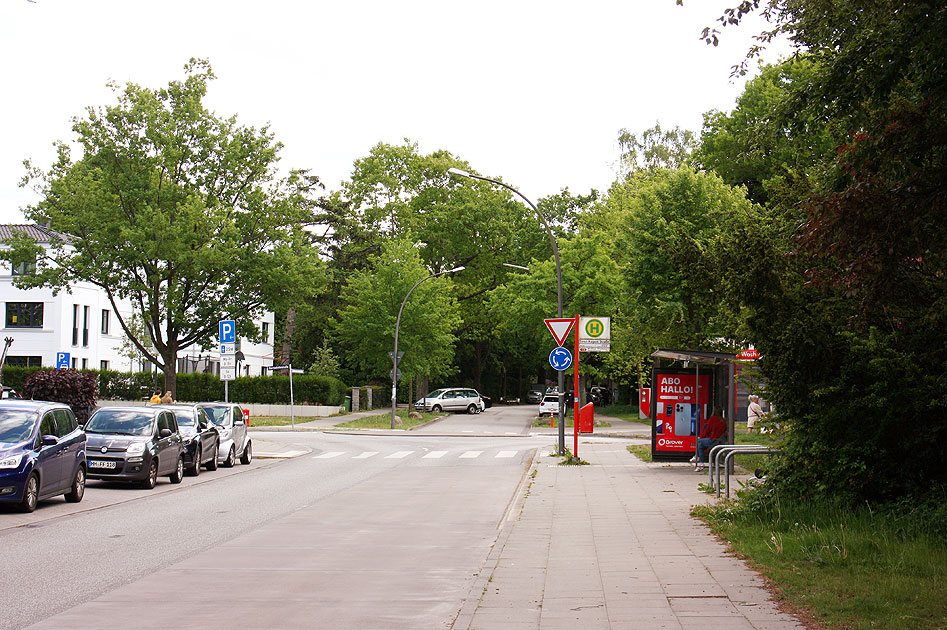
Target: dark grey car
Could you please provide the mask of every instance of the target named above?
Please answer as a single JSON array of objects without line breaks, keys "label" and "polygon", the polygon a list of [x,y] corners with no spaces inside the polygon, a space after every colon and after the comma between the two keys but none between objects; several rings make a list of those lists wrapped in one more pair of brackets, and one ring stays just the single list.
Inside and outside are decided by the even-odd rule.
[{"label": "dark grey car", "polygon": [[96,411],[86,423],[88,471],[88,478],[140,483],[145,488],[155,488],[158,476],[169,476],[171,483],[181,483],[184,473],[183,443],[174,412],[164,407],[104,407]]},{"label": "dark grey car", "polygon": [[189,475],[198,476],[203,466],[212,471],[217,469],[217,461],[219,452],[220,438],[219,432],[208,416],[205,410],[194,404],[175,404],[161,406],[174,412],[183,442],[183,453],[185,470]]}]

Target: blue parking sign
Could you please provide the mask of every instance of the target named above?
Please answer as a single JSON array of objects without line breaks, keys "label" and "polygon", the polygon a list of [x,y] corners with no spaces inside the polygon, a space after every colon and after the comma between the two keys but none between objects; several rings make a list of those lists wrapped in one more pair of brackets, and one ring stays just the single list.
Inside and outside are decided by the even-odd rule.
[{"label": "blue parking sign", "polygon": [[56,359],[56,369],[68,369],[70,366],[70,352],[58,352]]},{"label": "blue parking sign", "polygon": [[221,320],[219,323],[219,343],[236,343],[235,328],[235,320]]}]

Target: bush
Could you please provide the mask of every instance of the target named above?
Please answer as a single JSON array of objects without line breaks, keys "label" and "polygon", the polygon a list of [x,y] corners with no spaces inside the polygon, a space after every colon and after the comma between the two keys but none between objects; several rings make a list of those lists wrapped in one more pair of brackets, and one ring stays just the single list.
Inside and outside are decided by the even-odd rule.
[{"label": "bush", "polygon": [[39,366],[27,366],[5,365],[3,371],[3,378],[2,385],[11,387],[17,391],[22,393],[25,380],[31,375],[44,369]]},{"label": "bush", "polygon": [[70,369],[38,371],[28,377],[24,383],[22,390],[22,396],[29,398],[64,403],[70,406],[80,424],[84,424],[88,420],[91,410],[96,406],[97,382],[95,374]]}]

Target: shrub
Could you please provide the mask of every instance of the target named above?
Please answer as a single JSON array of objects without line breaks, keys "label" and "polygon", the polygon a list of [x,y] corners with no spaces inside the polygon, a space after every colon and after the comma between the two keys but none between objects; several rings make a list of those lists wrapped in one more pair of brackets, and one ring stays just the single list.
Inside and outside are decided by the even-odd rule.
[{"label": "shrub", "polygon": [[97,379],[94,373],[66,369],[64,370],[46,370],[36,372],[28,377],[24,383],[22,395],[28,398],[64,403],[70,406],[80,424],[84,424],[88,420],[91,410],[96,406],[97,384]]}]

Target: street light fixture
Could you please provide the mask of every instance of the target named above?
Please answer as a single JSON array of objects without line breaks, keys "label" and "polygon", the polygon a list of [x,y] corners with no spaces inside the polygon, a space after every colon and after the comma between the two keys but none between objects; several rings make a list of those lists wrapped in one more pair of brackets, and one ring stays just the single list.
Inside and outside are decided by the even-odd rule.
[{"label": "street light fixture", "polygon": [[[500,181],[482,176],[472,174],[457,168],[448,168],[448,173],[455,176],[486,181],[504,188],[514,193],[526,202],[532,209],[541,222],[547,233],[552,247],[556,267],[557,285],[558,318],[563,319],[563,292],[562,277],[559,251],[555,237],[548,223],[545,218],[531,201],[516,189]],[[565,455],[565,376],[563,371],[558,370],[559,426],[559,451],[560,455]]]},{"label": "street light fixture", "polygon": [[530,271],[530,268],[525,266],[515,264],[507,263],[502,263],[502,265],[510,268],[527,271]]},{"label": "street light fixture", "polygon": [[449,270],[433,273],[418,281],[409,291],[405,297],[400,307],[397,318],[394,339],[394,350],[392,356],[393,361],[392,382],[391,430],[396,428],[397,389],[398,369],[399,358],[398,355],[398,343],[401,317],[405,306],[409,297],[418,286],[425,281],[431,278],[442,275],[461,271],[465,269],[464,265]]}]

